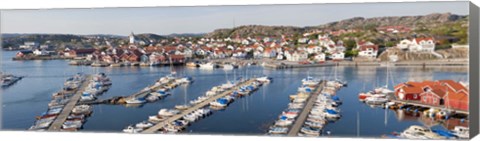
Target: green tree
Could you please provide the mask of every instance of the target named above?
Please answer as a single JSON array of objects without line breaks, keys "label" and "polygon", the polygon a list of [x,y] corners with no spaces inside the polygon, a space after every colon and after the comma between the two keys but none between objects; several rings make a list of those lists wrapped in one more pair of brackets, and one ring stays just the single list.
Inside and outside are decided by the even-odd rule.
[{"label": "green tree", "polygon": [[358,55],[358,50],[347,50],[345,53],[345,57],[354,57]]}]

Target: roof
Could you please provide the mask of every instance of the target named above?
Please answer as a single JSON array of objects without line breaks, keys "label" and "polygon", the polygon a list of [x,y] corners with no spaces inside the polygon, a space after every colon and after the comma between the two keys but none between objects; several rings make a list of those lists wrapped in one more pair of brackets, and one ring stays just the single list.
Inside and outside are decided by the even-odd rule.
[{"label": "roof", "polygon": [[448,84],[446,85],[450,86],[450,88],[457,92],[461,90],[465,90],[463,91],[468,92],[468,90],[461,84],[452,80],[439,80],[439,82],[443,84]]},{"label": "roof", "polygon": [[378,45],[361,45],[360,48],[361,51],[365,51],[370,48],[372,48],[374,50],[378,50]]},{"label": "roof", "polygon": [[435,40],[431,37],[427,38],[415,38],[416,43],[419,44],[420,41],[426,41],[430,40],[434,41]]},{"label": "roof", "polygon": [[30,54],[34,52],[31,50],[22,50],[18,52],[21,52],[19,53],[26,54]]},{"label": "roof", "polygon": [[96,49],[92,49],[94,48],[90,49],[74,49],[73,52],[74,50],[76,54],[88,54],[92,53],[96,51]]}]

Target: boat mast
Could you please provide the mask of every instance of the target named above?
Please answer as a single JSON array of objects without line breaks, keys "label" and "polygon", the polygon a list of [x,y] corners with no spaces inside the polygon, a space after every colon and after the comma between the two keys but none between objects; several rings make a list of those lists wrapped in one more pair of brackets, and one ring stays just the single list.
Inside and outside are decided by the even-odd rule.
[{"label": "boat mast", "polygon": [[359,114],[359,113],[357,110],[357,137],[359,137],[360,133],[360,122],[359,117],[360,119]]},{"label": "boat mast", "polygon": [[184,104],[187,105],[187,85],[184,84],[185,91],[183,92],[185,92],[184,95]]},{"label": "boat mast", "polygon": [[386,73],[386,83],[385,88],[389,89],[388,88],[388,82],[389,78],[388,80],[389,72],[389,65],[387,60]]}]

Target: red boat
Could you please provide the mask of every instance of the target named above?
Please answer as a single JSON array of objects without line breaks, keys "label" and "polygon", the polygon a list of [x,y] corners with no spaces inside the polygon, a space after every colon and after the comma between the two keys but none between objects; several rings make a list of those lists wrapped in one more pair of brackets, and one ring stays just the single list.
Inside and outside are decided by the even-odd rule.
[{"label": "red boat", "polygon": [[60,114],[48,114],[50,115],[36,116],[36,118],[37,120],[42,119],[53,117],[55,117],[59,115]]}]

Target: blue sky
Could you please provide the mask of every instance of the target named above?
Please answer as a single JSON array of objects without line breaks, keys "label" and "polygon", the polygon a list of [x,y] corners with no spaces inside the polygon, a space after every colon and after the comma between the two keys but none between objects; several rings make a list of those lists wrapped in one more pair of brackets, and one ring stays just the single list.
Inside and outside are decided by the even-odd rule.
[{"label": "blue sky", "polygon": [[204,33],[212,31],[219,28],[232,28],[235,19],[235,25],[274,25],[297,26],[301,27],[306,26],[313,26],[354,17],[408,16],[409,15],[424,15],[432,13],[444,13],[448,12],[463,15],[468,15],[468,2],[420,2],[418,3],[368,3],[346,4],[323,4],[301,5],[267,5],[243,6],[177,7],[122,8],[84,9],[53,9],[31,10],[5,10],[1,11],[1,33],[52,33],[75,34],[106,34],[127,35],[132,31],[136,33],[153,33],[157,34],[186,33]]}]

